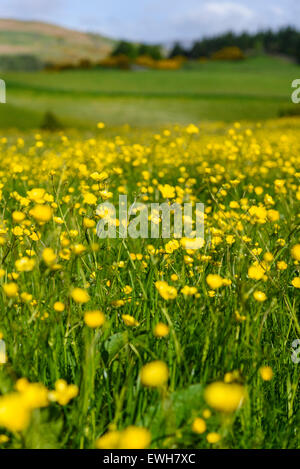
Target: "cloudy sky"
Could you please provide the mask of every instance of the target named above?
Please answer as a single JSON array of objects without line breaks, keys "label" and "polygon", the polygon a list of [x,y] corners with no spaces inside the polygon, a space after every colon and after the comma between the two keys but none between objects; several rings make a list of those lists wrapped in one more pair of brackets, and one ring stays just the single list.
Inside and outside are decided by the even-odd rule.
[{"label": "cloudy sky", "polygon": [[177,40],[189,40],[229,30],[240,31],[244,30],[253,31],[268,27],[277,28],[281,26],[290,24],[300,28],[300,0],[83,0],[0,0],[0,18],[30,19],[46,21],[81,30],[97,32],[115,38],[123,38],[140,41],[163,42]]}]

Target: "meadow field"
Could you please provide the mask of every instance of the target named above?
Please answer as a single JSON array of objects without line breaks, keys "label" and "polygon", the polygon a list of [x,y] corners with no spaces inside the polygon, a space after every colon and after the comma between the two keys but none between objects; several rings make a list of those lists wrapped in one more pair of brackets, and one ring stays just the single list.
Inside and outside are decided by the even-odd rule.
[{"label": "meadow field", "polygon": [[192,122],[209,121],[259,120],[278,117],[279,109],[293,107],[290,99],[292,82],[298,75],[299,67],[285,59],[265,56],[253,57],[238,63],[215,62],[187,64],[185,69],[177,71],[142,70],[138,71],[104,70],[99,69],[58,72],[23,72],[5,73],[0,76],[7,82],[9,100],[5,108],[0,106],[0,124],[2,128],[30,129],[40,127],[45,112],[51,111],[59,118],[64,126],[88,129],[99,121],[104,121],[111,126],[120,126],[125,125],[149,127],[172,124],[188,124]]},{"label": "meadow field", "polygon": [[[159,132],[123,130],[122,135],[106,136],[105,128],[95,126],[91,137],[29,133],[1,138],[1,310],[0,331],[6,346],[6,362],[0,367],[0,408],[1,444],[5,447],[45,448],[49,447],[80,448],[204,448],[213,446],[225,448],[294,448],[299,446],[299,366],[292,359],[292,343],[299,335],[299,186],[299,121],[290,119],[255,125],[217,125],[176,127]],[[118,204],[118,194],[128,194],[129,201],[202,201],[205,205],[205,243],[192,250],[186,239],[99,239],[96,234],[96,205],[106,199]]]},{"label": "meadow field", "polygon": [[[299,68],[278,58],[253,58],[238,64],[210,63],[177,72],[149,71],[128,72],[95,70],[54,73],[8,73],[3,76],[7,84],[7,104],[0,106],[0,419],[0,448],[96,448],[100,449],[163,448],[299,448],[300,399],[299,390],[300,327],[299,323],[300,253],[299,225],[300,184],[300,118],[277,118],[280,106],[290,106],[291,83],[299,74]],[[129,203],[204,203],[204,239],[175,238],[99,239],[96,228],[103,215],[96,207],[103,202],[111,202],[119,211],[119,195],[127,195]],[[51,110],[66,127],[54,133],[39,130],[45,112]],[[160,214],[150,220],[160,226],[162,221]]]}]

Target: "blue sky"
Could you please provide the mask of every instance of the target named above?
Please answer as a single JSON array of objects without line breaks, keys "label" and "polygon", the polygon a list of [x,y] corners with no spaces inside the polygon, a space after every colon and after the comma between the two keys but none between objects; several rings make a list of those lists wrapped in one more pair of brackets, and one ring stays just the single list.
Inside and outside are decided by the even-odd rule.
[{"label": "blue sky", "polygon": [[230,30],[239,31],[246,30],[250,31],[270,27],[275,28],[288,24],[300,27],[300,0],[0,0],[0,18],[30,19],[46,21],[81,30],[101,33],[110,37],[152,42],[167,42],[175,40],[189,40]]}]

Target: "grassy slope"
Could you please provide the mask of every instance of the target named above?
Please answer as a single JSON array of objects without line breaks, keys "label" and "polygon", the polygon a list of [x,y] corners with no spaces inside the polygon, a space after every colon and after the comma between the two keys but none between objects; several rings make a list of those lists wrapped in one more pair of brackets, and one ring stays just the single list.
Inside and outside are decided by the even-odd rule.
[{"label": "grassy slope", "polygon": [[[76,62],[83,58],[88,58],[94,62],[108,55],[113,47],[114,41],[96,34],[90,34],[69,29],[47,23],[26,21],[6,20],[0,19],[0,54],[6,54],[13,55],[26,53],[37,57],[43,61],[66,62]],[[1,66],[1,57],[0,59],[0,68]]]},{"label": "grassy slope", "polygon": [[196,122],[203,120],[222,120],[227,121],[248,119],[253,120],[276,117],[279,108],[290,103],[291,83],[299,74],[299,67],[275,58],[257,57],[238,64],[226,63],[211,63],[200,65],[192,70],[183,70],[175,72],[161,71],[126,72],[97,70],[54,73],[8,73],[3,76],[7,83],[7,105],[0,107],[0,127],[12,127],[26,128],[38,126],[43,114],[46,110],[52,110],[67,126],[88,127],[101,119],[111,125],[121,125],[126,123],[141,126]]}]

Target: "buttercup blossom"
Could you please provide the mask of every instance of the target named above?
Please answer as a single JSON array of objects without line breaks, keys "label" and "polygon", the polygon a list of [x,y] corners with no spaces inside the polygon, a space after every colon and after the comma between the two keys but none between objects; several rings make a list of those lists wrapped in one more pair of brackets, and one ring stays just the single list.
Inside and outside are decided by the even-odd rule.
[{"label": "buttercup blossom", "polygon": [[297,261],[300,261],[300,244],[297,244],[293,246],[291,250],[291,254],[293,258]]},{"label": "buttercup blossom", "polygon": [[169,286],[167,282],[163,281],[157,281],[155,284],[156,287],[160,295],[166,300],[171,300],[176,298],[177,296],[177,291],[175,287],[171,286]]},{"label": "buttercup blossom", "polygon": [[66,405],[74,398],[78,395],[79,390],[77,386],[73,384],[68,385],[66,381],[62,379],[60,379],[56,381],[55,386],[55,390],[48,393],[48,397],[50,401],[57,402],[62,406]]},{"label": "buttercup blossom", "polygon": [[207,427],[205,421],[201,418],[196,418],[193,423],[192,426],[192,430],[196,433],[201,434],[205,432]]},{"label": "buttercup blossom", "polygon": [[136,426],[129,426],[122,431],[118,431],[114,430],[108,432],[97,440],[95,443],[96,449],[144,449],[148,448],[151,442],[151,435],[149,431],[145,428]]},{"label": "buttercup blossom", "polygon": [[81,304],[86,303],[88,302],[90,298],[88,294],[84,289],[80,288],[74,288],[71,293],[71,296],[73,300],[77,303]]},{"label": "buttercup blossom", "polygon": [[246,397],[246,392],[243,386],[236,383],[228,384],[221,382],[216,382],[211,384],[206,387],[204,396],[207,403],[213,408],[217,410],[222,412],[229,413],[233,412],[239,408],[243,403]]},{"label": "buttercup blossom", "polygon": [[222,277],[217,274],[210,274],[206,277],[206,281],[210,288],[214,289],[218,289],[219,288],[223,285],[223,281]]},{"label": "buttercup blossom", "polygon": [[84,320],[88,327],[95,328],[102,326],[104,324],[105,320],[105,316],[103,312],[97,310],[95,311],[91,311],[85,312],[84,316]]},{"label": "buttercup blossom", "polygon": [[44,223],[49,222],[52,216],[52,212],[51,208],[47,205],[37,205],[32,209],[31,209],[29,213],[34,219],[40,223]]},{"label": "buttercup blossom", "polygon": [[273,371],[271,367],[269,366],[264,366],[259,369],[259,372],[261,376],[264,381],[270,381],[272,379],[273,375]]},{"label": "buttercup blossom", "polygon": [[167,366],[164,362],[160,361],[154,361],[147,364],[142,368],[140,376],[142,384],[149,387],[160,387],[164,385],[168,381],[169,372]]},{"label": "buttercup blossom", "polygon": [[157,337],[166,337],[169,333],[170,329],[169,328],[166,324],[162,323],[157,323],[154,329],[154,335]]}]

